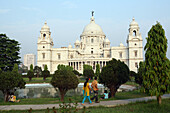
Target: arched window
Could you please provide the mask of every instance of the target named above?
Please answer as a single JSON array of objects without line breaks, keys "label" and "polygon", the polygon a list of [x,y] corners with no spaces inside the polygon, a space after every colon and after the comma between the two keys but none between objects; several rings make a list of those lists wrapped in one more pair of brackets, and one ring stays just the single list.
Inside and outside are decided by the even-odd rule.
[{"label": "arched window", "polygon": [[136,36],[136,30],[133,31],[133,36]]},{"label": "arched window", "polygon": [[46,34],[44,32],[43,37],[44,38],[46,38]]},{"label": "arched window", "polygon": [[43,60],[45,57],[45,53],[42,53]]},{"label": "arched window", "polygon": [[91,40],[91,43],[95,42],[94,41],[93,37]]}]

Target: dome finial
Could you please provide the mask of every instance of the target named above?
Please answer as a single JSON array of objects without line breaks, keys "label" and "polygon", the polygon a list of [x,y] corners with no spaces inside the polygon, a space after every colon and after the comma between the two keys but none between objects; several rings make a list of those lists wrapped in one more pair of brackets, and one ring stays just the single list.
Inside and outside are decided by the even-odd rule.
[{"label": "dome finial", "polygon": [[92,11],[92,16],[94,16],[94,11]]},{"label": "dome finial", "polygon": [[135,21],[134,15],[132,20]]},{"label": "dome finial", "polygon": [[47,22],[46,19],[44,24],[47,25]]}]

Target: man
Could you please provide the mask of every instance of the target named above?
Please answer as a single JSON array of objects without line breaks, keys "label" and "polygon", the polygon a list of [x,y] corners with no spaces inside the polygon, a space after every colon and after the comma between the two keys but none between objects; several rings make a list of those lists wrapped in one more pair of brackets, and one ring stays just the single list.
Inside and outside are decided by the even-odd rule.
[{"label": "man", "polygon": [[94,96],[95,97],[91,98],[92,102],[95,98],[95,102],[98,103],[99,103],[98,98],[98,90],[97,83],[98,85],[97,78],[98,77],[95,77],[93,83],[92,81],[91,87],[93,88]]}]

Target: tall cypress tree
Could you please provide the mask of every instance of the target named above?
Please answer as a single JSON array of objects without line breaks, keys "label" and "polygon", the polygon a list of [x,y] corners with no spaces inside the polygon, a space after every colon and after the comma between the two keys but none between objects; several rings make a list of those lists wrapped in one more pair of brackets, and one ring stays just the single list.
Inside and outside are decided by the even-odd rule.
[{"label": "tall cypress tree", "polygon": [[151,95],[156,95],[157,97],[158,103],[161,104],[161,95],[163,95],[165,93],[170,91],[170,77],[169,73],[170,69],[169,61],[166,56],[167,46],[167,38],[166,38],[164,29],[163,29],[161,24],[157,22],[157,24],[153,26],[152,27],[148,33],[147,41],[146,45],[144,49],[146,50],[145,57],[145,72],[143,75],[143,82],[144,90],[145,92],[150,94]]}]

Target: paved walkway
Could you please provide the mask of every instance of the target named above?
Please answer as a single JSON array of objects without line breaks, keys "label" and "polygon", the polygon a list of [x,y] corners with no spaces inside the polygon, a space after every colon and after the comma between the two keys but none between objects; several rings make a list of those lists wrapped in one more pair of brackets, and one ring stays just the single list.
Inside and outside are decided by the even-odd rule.
[{"label": "paved walkway", "polygon": [[[87,105],[85,105],[87,108],[91,106],[99,106],[112,107],[120,105],[124,105],[126,104],[133,103],[141,101],[155,100],[157,98],[154,96],[150,97],[137,98],[131,99],[119,100],[103,101],[99,102],[101,103],[96,103],[92,104],[84,103]],[[59,104],[43,104],[41,105],[4,105],[0,106],[0,110],[27,110],[31,108],[34,110],[41,109],[47,109],[47,107],[51,108],[56,107],[54,108],[59,108]],[[163,100],[165,98],[170,98],[170,94],[166,94],[162,96]],[[80,104],[82,103],[78,103],[78,107],[76,108],[82,108],[84,107]]]}]

